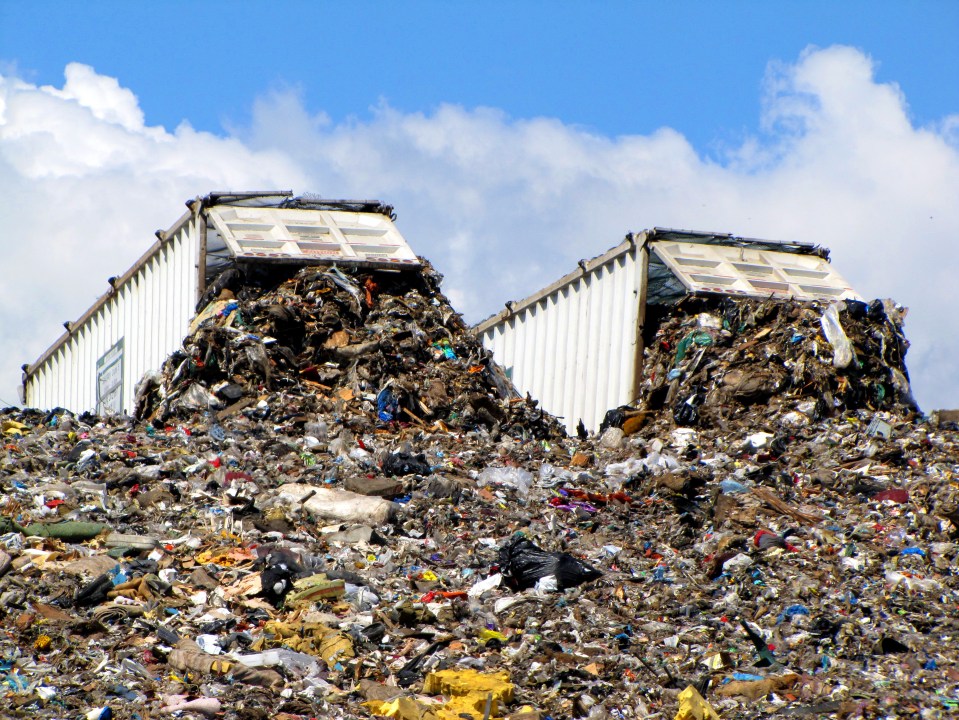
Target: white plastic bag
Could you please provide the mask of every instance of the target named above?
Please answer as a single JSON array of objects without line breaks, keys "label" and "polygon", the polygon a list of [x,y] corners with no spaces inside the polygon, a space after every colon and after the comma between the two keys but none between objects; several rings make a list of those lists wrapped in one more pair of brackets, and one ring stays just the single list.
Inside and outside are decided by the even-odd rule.
[{"label": "white plastic bag", "polygon": [[853,361],[853,351],[851,343],[845,333],[840,322],[837,302],[828,307],[821,319],[821,325],[825,336],[832,346],[834,351],[833,364],[835,368],[845,368]]}]

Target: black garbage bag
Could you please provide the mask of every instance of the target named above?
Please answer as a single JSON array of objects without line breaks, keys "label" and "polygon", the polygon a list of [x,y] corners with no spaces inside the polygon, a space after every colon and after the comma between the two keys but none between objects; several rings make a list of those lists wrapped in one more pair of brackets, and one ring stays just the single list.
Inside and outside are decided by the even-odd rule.
[{"label": "black garbage bag", "polygon": [[413,474],[425,476],[431,474],[431,468],[425,457],[422,453],[415,455],[409,453],[399,452],[391,454],[385,458],[382,468],[384,475],[389,477],[398,476],[404,476]]},{"label": "black garbage bag", "polygon": [[694,386],[690,395],[686,398],[679,399],[674,406],[673,413],[674,419],[677,425],[685,426],[689,426],[697,424],[699,417],[699,406],[702,405],[706,395],[705,389],[699,386]]},{"label": "black garbage bag", "polygon": [[515,589],[526,589],[535,586],[539,579],[552,575],[556,577],[558,589],[565,589],[598,579],[603,573],[584,562],[567,553],[549,552],[543,550],[527,539],[521,536],[516,536],[499,549],[498,563],[507,585]]},{"label": "black garbage bag", "polygon": [[96,605],[106,600],[108,592],[112,590],[114,586],[110,573],[104,573],[99,576],[79,589],[74,599],[74,605],[78,607],[83,607]]},{"label": "black garbage bag", "polygon": [[293,582],[306,574],[296,557],[287,550],[281,548],[269,552],[264,559],[265,568],[261,573],[262,596],[275,606],[278,606],[293,587]]},{"label": "black garbage bag", "polygon": [[577,435],[580,440],[586,440],[588,437],[588,432],[582,419],[580,419],[577,425],[576,430]]},{"label": "black garbage bag", "polygon": [[620,408],[615,408],[607,411],[598,431],[601,436],[609,427],[621,428],[626,420],[625,412]]},{"label": "black garbage bag", "polygon": [[870,310],[870,305],[862,301],[847,299],[844,302],[845,306],[845,310],[849,317],[858,321],[865,321]]}]

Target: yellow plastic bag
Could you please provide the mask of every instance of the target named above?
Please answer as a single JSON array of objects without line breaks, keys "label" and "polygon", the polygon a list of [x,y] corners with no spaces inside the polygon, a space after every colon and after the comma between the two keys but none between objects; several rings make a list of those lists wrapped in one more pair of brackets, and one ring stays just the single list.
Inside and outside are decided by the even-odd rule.
[{"label": "yellow plastic bag", "polygon": [[445,670],[431,673],[426,677],[423,688],[424,694],[441,694],[451,699],[443,708],[455,715],[462,713],[474,715],[478,713],[480,719],[484,715],[488,697],[492,695],[491,716],[497,716],[500,705],[512,701],[514,688],[510,680],[508,672],[483,673],[470,669],[462,670]]},{"label": "yellow plastic bag", "polygon": [[674,720],[722,720],[716,711],[712,707],[700,694],[693,685],[689,685],[686,689],[681,692],[678,697],[680,706]]},{"label": "yellow plastic bag", "polygon": [[409,697],[402,697],[389,701],[368,701],[361,704],[373,714],[403,720],[464,720],[468,718],[483,720],[488,701],[490,705],[489,718],[500,717],[501,704],[512,701],[514,688],[507,672],[483,673],[471,669],[461,670],[444,670],[427,675],[423,689],[423,694],[442,695],[450,699],[444,703],[432,704],[427,700],[419,700]]},{"label": "yellow plastic bag", "polygon": [[4,420],[0,426],[4,435],[10,437],[21,437],[30,430],[30,427],[26,425],[13,420]]},{"label": "yellow plastic bag", "polygon": [[443,706],[432,706],[421,703],[410,697],[400,697],[390,701],[369,701],[362,703],[373,715],[392,718],[396,720],[445,720],[447,719],[436,714],[436,710]]}]

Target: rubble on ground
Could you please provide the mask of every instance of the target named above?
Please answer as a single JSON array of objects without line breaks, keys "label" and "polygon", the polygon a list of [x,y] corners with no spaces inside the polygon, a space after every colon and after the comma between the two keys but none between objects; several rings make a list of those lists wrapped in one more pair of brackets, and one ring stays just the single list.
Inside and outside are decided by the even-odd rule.
[{"label": "rubble on ground", "polygon": [[136,418],[15,409],[1,410],[0,649],[8,718],[240,718],[392,717],[406,720],[472,718],[939,718],[959,709],[959,653],[955,649],[959,536],[959,427],[953,414],[923,416],[909,395],[901,309],[888,301],[869,304],[690,299],[649,322],[643,393],[634,405],[613,410],[597,435],[571,439],[531,400],[512,396],[504,378],[440,292],[438,276],[429,268],[410,275],[307,268],[288,276],[226,277],[204,304],[181,350],[140,387]]}]

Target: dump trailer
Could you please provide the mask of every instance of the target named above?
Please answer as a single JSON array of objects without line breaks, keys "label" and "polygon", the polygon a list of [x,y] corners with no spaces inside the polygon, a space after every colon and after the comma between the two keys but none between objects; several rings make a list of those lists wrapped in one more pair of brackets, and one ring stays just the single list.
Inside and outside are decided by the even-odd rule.
[{"label": "dump trailer", "polygon": [[861,298],[829,262],[829,250],[810,243],[763,240],[718,233],[656,228],[627,236],[623,242],[591,260],[582,260],[574,271],[523,300],[507,302],[505,308],[473,328],[518,390],[538,400],[544,409],[560,418],[570,434],[582,423],[587,430],[596,431],[608,409],[628,404],[636,398],[643,378],[643,333],[651,308],[665,308],[690,295],[789,298],[810,301],[832,301]]},{"label": "dump trailer", "polygon": [[393,208],[377,201],[320,199],[309,196],[295,197],[291,191],[257,191],[249,192],[216,192],[187,201],[187,210],[167,231],[156,231],[156,241],[124,275],[109,278],[107,291],[75,321],[65,323],[66,332],[34,362],[24,366],[23,393],[26,406],[50,409],[58,406],[75,412],[131,413],[137,384],[146,372],[157,370],[170,353],[179,348],[193,318],[214,292],[216,280],[231,269],[268,268],[272,265],[319,264],[398,270],[418,268],[421,264],[395,226]]}]

